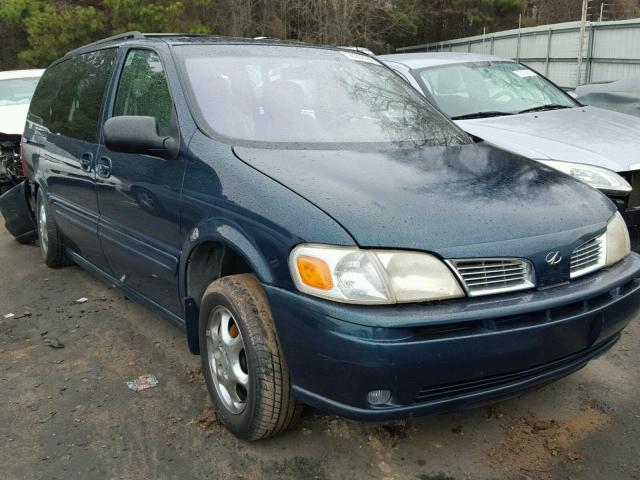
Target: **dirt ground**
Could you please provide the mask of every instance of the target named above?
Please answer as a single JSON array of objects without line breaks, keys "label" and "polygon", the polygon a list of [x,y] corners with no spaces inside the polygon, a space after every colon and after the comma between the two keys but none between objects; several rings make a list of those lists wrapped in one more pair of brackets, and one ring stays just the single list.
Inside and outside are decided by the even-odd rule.
[{"label": "dirt ground", "polygon": [[[119,291],[75,266],[53,271],[42,264],[37,246],[20,246],[1,229],[0,233],[0,479],[189,479],[194,478],[237,479],[349,479],[372,478],[432,480],[493,479],[640,479],[640,322],[633,323],[613,350],[576,374],[536,392],[494,407],[388,424],[361,424],[307,409],[298,428],[272,440],[250,445],[237,440],[216,423],[200,372],[198,358],[189,354],[182,331],[125,297]],[[155,374],[160,382],[155,388],[136,393],[127,388],[126,381],[144,374]],[[45,344],[44,337],[53,337],[64,344],[64,348],[53,349]],[[85,304],[74,303],[81,297],[89,298]]]}]

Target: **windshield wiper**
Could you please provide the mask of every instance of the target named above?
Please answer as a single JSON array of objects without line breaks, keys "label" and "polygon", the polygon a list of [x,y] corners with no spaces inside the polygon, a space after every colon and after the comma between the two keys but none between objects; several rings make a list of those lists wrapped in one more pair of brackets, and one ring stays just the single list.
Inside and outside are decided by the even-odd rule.
[{"label": "windshield wiper", "polygon": [[533,112],[551,110],[562,109],[573,108],[571,107],[566,105],[554,104],[548,104],[540,106],[531,108],[523,110],[517,113],[521,114]]},{"label": "windshield wiper", "polygon": [[512,115],[514,114],[510,112],[496,111],[483,111],[479,112],[462,115],[451,117],[452,120],[475,119],[478,118],[485,118],[501,116]]}]

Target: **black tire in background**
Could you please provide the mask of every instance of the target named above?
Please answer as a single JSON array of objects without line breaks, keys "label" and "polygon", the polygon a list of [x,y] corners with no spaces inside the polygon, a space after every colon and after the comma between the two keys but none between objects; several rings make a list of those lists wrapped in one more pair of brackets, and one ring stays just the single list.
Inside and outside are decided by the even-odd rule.
[{"label": "black tire in background", "polygon": [[[302,406],[292,395],[288,370],[278,342],[272,317],[266,296],[256,277],[251,274],[239,274],[218,279],[208,287],[201,301],[199,323],[199,336],[202,367],[208,390],[213,402],[218,420],[232,433],[240,439],[253,441],[270,437],[287,429],[300,417]],[[215,346],[210,326],[216,323],[212,315],[218,315],[221,311],[232,317],[228,322],[232,336],[237,336],[243,345],[244,359],[243,371],[248,375],[247,387],[244,393],[244,402],[230,407],[221,394],[214,365],[219,365],[214,355],[221,353]],[[242,401],[242,388],[239,384],[238,398]]]},{"label": "black tire in background", "polygon": [[56,268],[68,265],[71,263],[65,255],[63,239],[55,221],[52,208],[46,200],[41,190],[39,190],[37,196],[36,216],[38,229],[38,235],[40,239],[40,248],[44,262],[49,267]]}]

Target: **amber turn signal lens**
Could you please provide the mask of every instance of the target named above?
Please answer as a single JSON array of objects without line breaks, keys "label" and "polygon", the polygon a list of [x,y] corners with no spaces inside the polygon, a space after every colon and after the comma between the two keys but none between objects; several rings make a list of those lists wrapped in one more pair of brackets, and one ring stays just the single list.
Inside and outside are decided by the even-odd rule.
[{"label": "amber turn signal lens", "polygon": [[303,283],[310,287],[325,290],[330,290],[333,286],[332,276],[329,268],[326,262],[318,258],[307,256],[301,256],[297,258],[297,266],[300,277]]}]

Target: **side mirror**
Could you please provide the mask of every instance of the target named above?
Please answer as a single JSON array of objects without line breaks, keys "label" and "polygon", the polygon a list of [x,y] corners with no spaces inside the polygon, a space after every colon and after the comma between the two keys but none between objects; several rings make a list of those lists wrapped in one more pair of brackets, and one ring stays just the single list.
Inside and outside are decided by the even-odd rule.
[{"label": "side mirror", "polygon": [[571,97],[576,100],[578,100],[578,96],[575,91],[568,91],[567,94]]},{"label": "side mirror", "polygon": [[111,118],[105,122],[103,129],[104,140],[106,147],[115,152],[150,155],[162,158],[166,160],[172,160],[177,157],[180,143],[171,136],[159,136],[157,119],[149,116],[118,116]]}]

